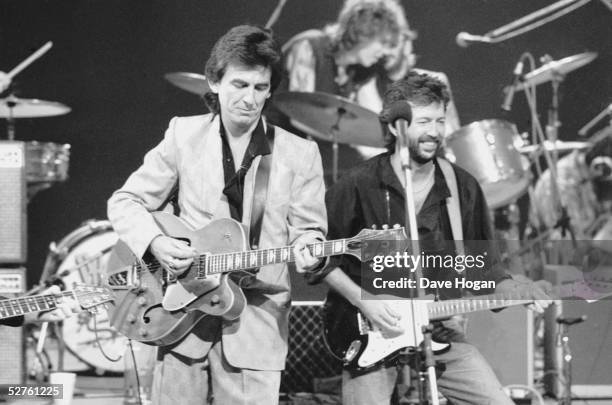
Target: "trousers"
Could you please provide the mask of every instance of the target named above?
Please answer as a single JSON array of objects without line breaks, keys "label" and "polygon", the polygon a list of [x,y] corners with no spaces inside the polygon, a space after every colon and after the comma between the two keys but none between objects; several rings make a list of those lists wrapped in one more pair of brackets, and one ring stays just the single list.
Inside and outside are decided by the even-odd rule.
[{"label": "trousers", "polygon": [[229,404],[242,405],[277,405],[279,401],[281,371],[267,371],[237,368],[230,365],[223,354],[222,342],[220,338],[212,347],[207,356],[201,359],[190,359],[169,351],[164,353],[162,348],[155,367],[153,380],[152,395],[153,405],[225,405]]},{"label": "trousers", "polygon": [[[514,403],[504,392],[500,383],[488,363],[476,348],[469,343],[461,342],[453,342],[451,347],[447,352],[434,356],[436,361],[444,364],[446,368],[437,381],[439,391],[447,398],[449,404],[458,405],[513,405]],[[390,404],[392,396],[400,374],[396,366],[386,366],[358,376],[354,376],[348,371],[343,371],[342,396],[344,405],[353,405]]]}]

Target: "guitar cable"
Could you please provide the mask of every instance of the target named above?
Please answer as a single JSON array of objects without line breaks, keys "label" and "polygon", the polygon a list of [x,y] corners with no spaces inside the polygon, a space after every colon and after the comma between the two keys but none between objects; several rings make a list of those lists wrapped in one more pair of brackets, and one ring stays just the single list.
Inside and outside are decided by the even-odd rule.
[{"label": "guitar cable", "polygon": [[[119,355],[119,356],[115,358],[111,358],[104,350],[101,343],[100,344],[100,339],[98,334],[97,319],[96,314],[92,314],[94,325],[94,331],[96,342],[101,353],[106,359],[112,362],[117,362],[123,358],[123,355]],[[130,349],[131,347],[131,339],[130,342]]]}]

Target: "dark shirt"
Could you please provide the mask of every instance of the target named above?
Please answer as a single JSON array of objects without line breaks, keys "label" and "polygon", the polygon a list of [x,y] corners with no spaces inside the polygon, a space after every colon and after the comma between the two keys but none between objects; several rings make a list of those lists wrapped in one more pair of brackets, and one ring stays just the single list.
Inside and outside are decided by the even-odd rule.
[{"label": "dark shirt", "polygon": [[[384,153],[358,165],[329,189],[326,194],[326,203],[328,214],[328,239],[353,237],[365,228],[370,228],[375,224],[379,230],[383,224],[393,225],[398,224],[404,225],[405,200],[403,188],[391,165],[389,153]],[[421,251],[431,254],[441,254],[450,249],[455,250],[446,201],[451,194],[442,171],[436,161],[434,176],[434,183],[421,208],[417,215],[417,222]],[[453,165],[457,181],[462,221],[464,241],[492,241],[493,237],[488,208],[482,191],[477,181],[463,169]],[[339,267],[348,274],[351,279],[360,285],[362,274],[362,263],[352,256],[344,255],[332,257],[328,266],[313,278],[312,282],[318,282],[335,267]],[[488,249],[488,266],[486,279],[498,282],[508,277],[499,264],[498,254],[493,243]],[[461,291],[454,289],[445,291],[427,291],[437,293],[441,299],[461,297]],[[423,271],[424,276],[439,279],[450,275],[434,269],[437,275]],[[482,274],[473,273],[474,279],[482,279]],[[464,271],[465,278],[470,278],[470,272]],[[490,290],[479,290],[478,293],[490,293]],[[452,271],[452,277],[458,276],[458,272]]]},{"label": "dark shirt", "polygon": [[[18,326],[22,326],[24,322],[24,316],[15,316],[13,317],[7,318],[0,320],[0,325],[12,326],[16,327]],[[5,297],[0,296],[0,300],[3,300],[7,298]]]},{"label": "dark shirt", "polygon": [[247,173],[255,157],[259,155],[266,155],[271,153],[270,146],[264,129],[262,120],[260,119],[252,134],[249,144],[246,149],[239,171],[235,171],[234,161],[231,149],[228,142],[226,131],[220,119],[220,134],[222,141],[223,164],[225,185],[223,192],[228,199],[231,217],[238,221],[242,221],[243,210],[244,181]]}]

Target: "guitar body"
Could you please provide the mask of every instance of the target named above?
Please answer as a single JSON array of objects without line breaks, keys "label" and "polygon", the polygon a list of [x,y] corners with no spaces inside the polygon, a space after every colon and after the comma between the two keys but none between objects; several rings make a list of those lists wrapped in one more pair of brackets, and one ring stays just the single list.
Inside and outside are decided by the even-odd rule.
[{"label": "guitar body", "polygon": [[[345,367],[354,370],[366,370],[377,366],[383,362],[396,356],[404,349],[417,347],[423,340],[421,328],[429,323],[427,311],[427,305],[432,301],[424,299],[415,301],[416,311],[414,315],[409,300],[392,297],[384,298],[394,310],[402,315],[400,326],[404,329],[404,333],[394,336],[385,336],[367,321],[357,308],[336,293],[330,293],[325,304],[323,317],[324,341],[332,354],[343,362]],[[432,349],[437,353],[447,350],[450,345],[432,342]],[[415,334],[411,332],[416,328]],[[412,320],[416,318],[416,323]]]},{"label": "guitar body", "polygon": [[[224,274],[218,274],[202,278],[198,277],[198,258],[185,273],[175,280],[168,279],[166,273],[156,261],[147,261],[145,267],[132,277],[128,274],[129,270],[135,263],[135,257],[123,242],[119,241],[111,253],[107,270],[107,276],[114,281],[109,283],[116,296],[116,305],[109,310],[111,325],[127,337],[147,344],[162,346],[173,344],[186,335],[198,322],[205,321],[208,315],[220,316],[230,320],[238,318],[247,303],[241,289]],[[244,251],[248,246],[248,238],[245,228],[239,223],[231,219],[222,219],[214,221],[202,229],[195,231],[191,230],[181,219],[167,213],[154,213],[155,219],[165,235],[186,241],[200,254]],[[118,279],[125,283],[117,283]]]}]

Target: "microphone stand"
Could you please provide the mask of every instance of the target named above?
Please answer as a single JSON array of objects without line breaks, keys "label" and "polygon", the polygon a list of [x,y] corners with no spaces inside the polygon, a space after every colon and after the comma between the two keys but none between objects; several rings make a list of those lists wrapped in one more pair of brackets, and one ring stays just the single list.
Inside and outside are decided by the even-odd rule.
[{"label": "microphone stand", "polygon": [[[404,138],[409,124],[404,120],[398,120],[396,125],[404,127],[398,132],[396,148],[399,148],[399,154],[405,181],[405,229],[409,230],[409,235],[411,242],[413,255],[420,254],[420,245],[416,217],[416,211],[413,191],[412,178],[412,171],[410,163],[410,154],[407,139]],[[431,337],[432,329],[425,325],[422,330],[423,336],[423,344],[421,349],[417,348],[417,354],[416,358],[419,359],[419,350],[424,355],[427,374],[432,405],[439,405],[438,392],[435,369],[435,362],[431,345]],[[411,304],[413,324],[412,332],[417,340],[417,317],[414,298],[424,297],[424,292],[420,286],[419,281],[422,277],[422,270],[419,261],[414,272],[414,276],[416,280],[416,296],[411,296]],[[419,400],[420,404],[428,404],[420,379],[419,378]],[[408,355],[407,350],[403,350],[399,358],[404,358]],[[420,366],[416,370],[420,374]]]}]

